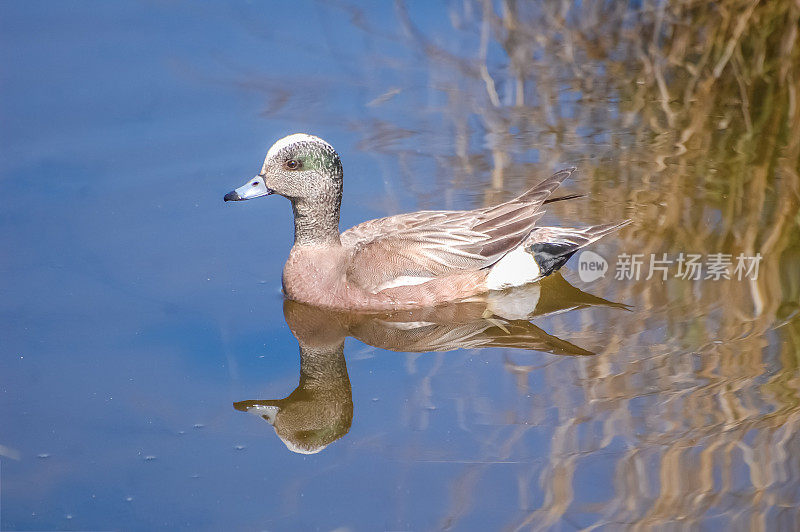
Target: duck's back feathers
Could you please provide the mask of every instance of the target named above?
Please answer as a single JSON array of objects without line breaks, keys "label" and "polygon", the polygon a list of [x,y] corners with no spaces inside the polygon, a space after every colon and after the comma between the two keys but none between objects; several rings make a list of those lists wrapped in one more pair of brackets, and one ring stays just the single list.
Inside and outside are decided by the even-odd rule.
[{"label": "duck's back feathers", "polygon": [[496,206],[470,211],[427,211],[398,215],[366,222],[344,232],[341,236],[342,245],[353,250],[347,272],[347,280],[373,293],[390,288],[420,284],[436,278],[467,271],[488,268],[526,240],[543,214],[542,205],[557,187],[576,170],[572,168],[556,173],[517,198]]}]

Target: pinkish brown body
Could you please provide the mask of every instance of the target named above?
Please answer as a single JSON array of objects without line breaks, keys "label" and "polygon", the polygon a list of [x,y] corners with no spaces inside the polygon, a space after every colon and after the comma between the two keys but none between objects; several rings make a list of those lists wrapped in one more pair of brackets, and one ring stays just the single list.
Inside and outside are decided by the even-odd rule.
[{"label": "pinkish brown body", "polygon": [[289,299],[321,307],[336,308],[346,308],[352,310],[398,310],[434,306],[443,302],[463,299],[487,291],[486,282],[487,270],[480,270],[456,273],[446,277],[433,279],[422,284],[389,288],[373,293],[348,280],[347,265],[352,252],[342,247],[296,246],[292,249],[283,271],[283,291]]}]

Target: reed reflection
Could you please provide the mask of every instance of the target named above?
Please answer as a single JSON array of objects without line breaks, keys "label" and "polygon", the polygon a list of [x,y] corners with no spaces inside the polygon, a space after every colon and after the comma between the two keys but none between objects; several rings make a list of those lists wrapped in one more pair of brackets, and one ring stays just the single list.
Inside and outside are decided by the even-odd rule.
[{"label": "reed reflection", "polygon": [[[553,408],[557,419],[548,426],[529,424],[484,444],[486,461],[513,459],[524,452],[525,436],[542,429],[552,446],[545,466],[520,467],[516,481],[501,487],[482,465],[470,466],[452,485],[453,502],[443,513],[441,528],[464,527],[484,493],[499,493],[518,501],[521,515],[508,515],[508,529],[670,527],[679,515],[681,526],[793,530],[800,519],[800,400],[800,215],[800,32],[800,3],[787,1],[753,2],[734,0],[706,3],[683,0],[628,2],[574,1],[534,2],[460,0],[447,13],[457,38],[446,40],[404,2],[396,4],[403,44],[419,54],[404,66],[375,55],[362,83],[377,97],[370,106],[371,115],[352,124],[361,135],[360,148],[395,158],[387,183],[398,179],[403,190],[417,190],[421,208],[456,190],[479,206],[505,200],[543,173],[568,161],[578,163],[581,180],[590,182],[591,203],[565,202],[550,210],[558,219],[633,217],[634,227],[619,234],[617,253],[639,253],[646,257],[692,253],[763,256],[757,281],[646,278],[607,285],[616,300],[635,302],[637,312],[598,316],[586,311],[581,333],[603,339],[598,355],[535,371],[546,385],[546,404],[530,403],[529,419],[543,420]],[[392,71],[427,70],[427,91],[414,91],[390,76],[373,75],[390,64]],[[528,398],[531,382],[520,378],[519,400]],[[274,114],[290,120],[296,109],[288,105]],[[375,49],[383,36],[363,31]],[[509,364],[509,372],[534,371]],[[442,104],[432,112],[431,100]]]},{"label": "reed reflection", "polygon": [[285,300],[283,309],[286,322],[298,342],[300,355],[300,377],[298,387],[286,398],[270,400],[247,400],[234,403],[234,409],[256,415],[269,423],[290,451],[303,454],[316,454],[350,431],[353,418],[352,392],[344,354],[345,339],[349,336],[372,346],[387,350],[405,352],[425,352],[492,347],[525,349],[570,356],[591,356],[593,352],[544,331],[529,320],[551,314],[601,305],[628,311],[628,305],[609,301],[585,292],[570,284],[557,272],[538,283],[502,292],[491,293],[475,300],[429,308],[374,314],[334,311]]}]

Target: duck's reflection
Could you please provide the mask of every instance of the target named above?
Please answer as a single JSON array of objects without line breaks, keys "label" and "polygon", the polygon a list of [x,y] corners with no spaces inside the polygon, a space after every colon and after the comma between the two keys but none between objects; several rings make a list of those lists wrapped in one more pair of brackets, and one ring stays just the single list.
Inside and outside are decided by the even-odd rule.
[{"label": "duck's reflection", "polygon": [[532,318],[592,306],[605,306],[627,309],[626,305],[609,301],[584,292],[569,284],[558,272],[538,283],[510,291],[489,294],[477,300],[424,309],[376,314],[365,314],[326,310],[287,300],[284,304],[284,314],[287,324],[298,341],[300,352],[300,379],[298,387],[286,398],[274,400],[250,400],[233,403],[236,409],[260,416],[274,427],[276,433],[291,451],[306,454],[317,453],[349,431],[353,417],[352,393],[343,350],[346,336],[351,336],[367,344],[387,350],[410,352],[444,351],[461,348],[502,347],[536,350],[561,355],[592,355],[592,352],[547,333],[530,322]]},{"label": "duck's reflection", "polygon": [[288,397],[276,400],[250,400],[233,403],[236,409],[260,416],[274,427],[276,433],[291,451],[306,454],[317,453],[349,431],[353,416],[352,392],[343,351],[347,333],[340,320],[340,314],[286,300],[284,304],[284,316],[299,345],[300,355],[300,377],[298,386]]}]

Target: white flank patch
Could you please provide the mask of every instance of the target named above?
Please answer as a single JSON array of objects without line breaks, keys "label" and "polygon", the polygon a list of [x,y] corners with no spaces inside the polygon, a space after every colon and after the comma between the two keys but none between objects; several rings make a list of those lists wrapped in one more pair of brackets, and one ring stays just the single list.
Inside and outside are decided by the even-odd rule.
[{"label": "white flank patch", "polygon": [[539,284],[530,284],[532,285],[514,290],[499,292],[493,292],[487,295],[487,309],[493,314],[507,320],[526,320],[534,313],[540,297],[541,287]]},{"label": "white flank patch", "polygon": [[524,250],[522,244],[507,254],[491,268],[487,280],[487,288],[490,290],[500,290],[533,282],[540,278],[540,269],[533,256]]},{"label": "white flank patch", "polygon": [[305,142],[315,142],[320,143],[328,147],[333,151],[333,148],[326,142],[320,138],[315,136],[301,133],[297,133],[282,138],[275,142],[268,151],[265,162],[274,156],[286,147],[296,143]]},{"label": "white flank patch", "polygon": [[380,285],[378,287],[375,291],[376,293],[386,289],[404,286],[412,286],[422,284],[435,278],[433,277],[407,276],[399,276]]}]

